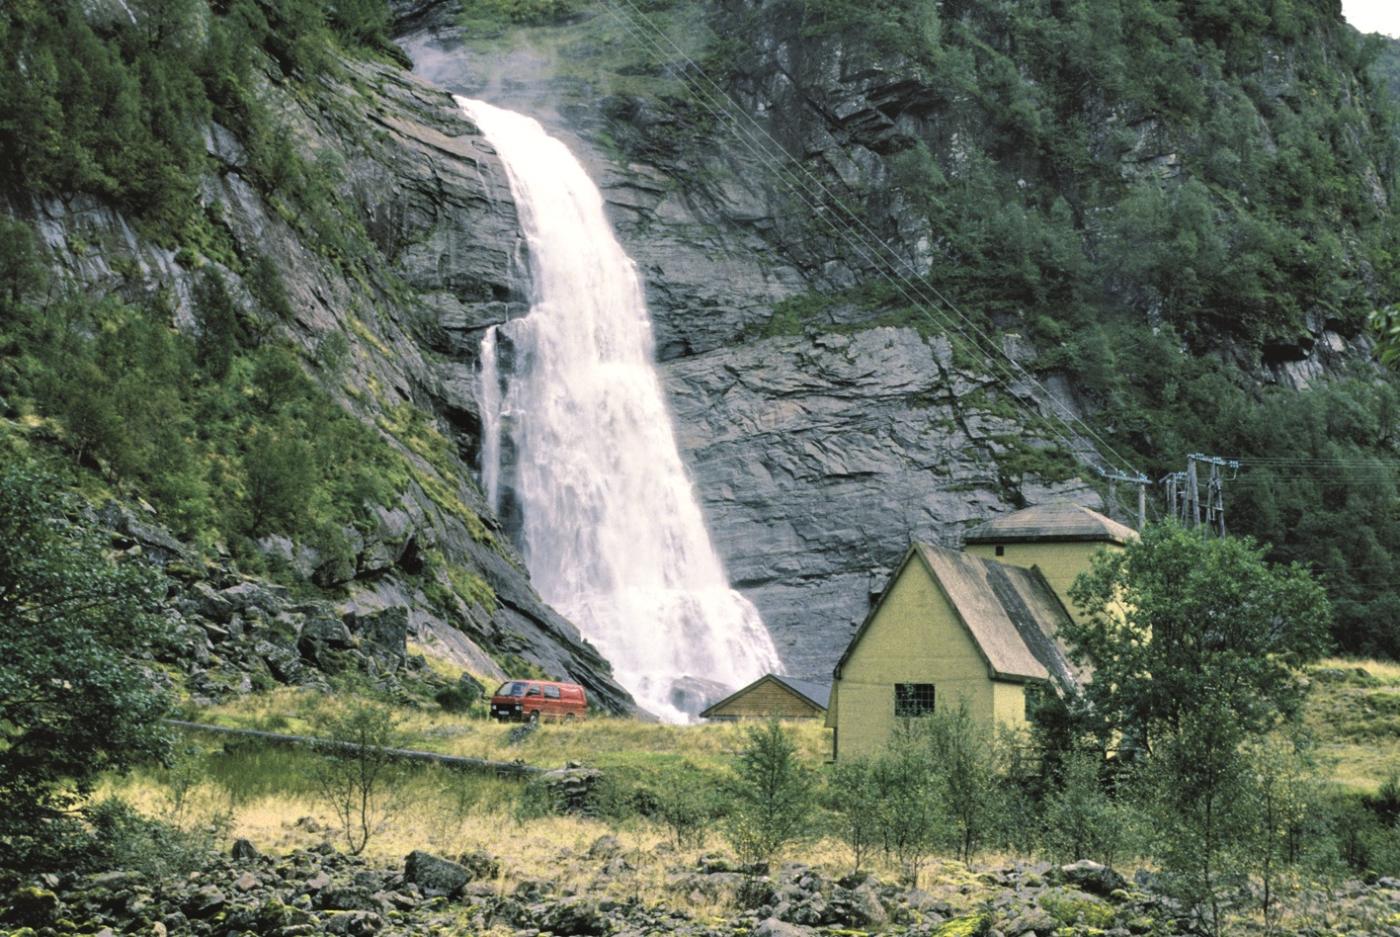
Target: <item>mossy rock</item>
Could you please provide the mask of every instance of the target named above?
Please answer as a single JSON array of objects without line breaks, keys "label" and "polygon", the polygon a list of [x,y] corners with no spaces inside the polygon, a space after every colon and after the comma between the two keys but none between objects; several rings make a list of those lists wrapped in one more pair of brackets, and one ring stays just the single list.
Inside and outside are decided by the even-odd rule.
[{"label": "mossy rock", "polygon": [[981,929],[982,921],[982,915],[975,913],[954,918],[941,925],[933,933],[933,937],[971,937]]},{"label": "mossy rock", "polygon": [[1116,911],[1112,905],[1087,893],[1070,889],[1054,889],[1044,892],[1039,899],[1039,905],[1064,926],[1072,926],[1075,931],[1087,929],[1103,929],[1111,927],[1116,917]]},{"label": "mossy rock", "polygon": [[58,897],[53,891],[37,886],[31,885],[19,888],[9,897],[8,906],[3,913],[3,921],[25,927],[43,927],[52,924],[58,917],[62,906]]}]

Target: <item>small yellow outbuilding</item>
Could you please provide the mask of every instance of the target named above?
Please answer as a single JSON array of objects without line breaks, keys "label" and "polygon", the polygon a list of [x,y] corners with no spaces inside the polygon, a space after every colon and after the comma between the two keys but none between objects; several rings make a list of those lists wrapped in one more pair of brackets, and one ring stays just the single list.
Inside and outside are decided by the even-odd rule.
[{"label": "small yellow outbuilding", "polygon": [[854,636],[835,669],[826,723],[833,731],[833,752],[836,758],[871,755],[882,749],[898,722],[965,701],[973,718],[988,726],[1026,724],[1027,685],[1039,684],[1074,693],[1088,676],[1072,663],[1057,634],[1069,620],[1067,589],[1097,549],[1118,549],[1137,534],[1130,528],[1077,504],[1053,504],[1025,509],[987,523],[969,533],[966,553],[926,544],[913,544],[892,575],[887,587]]},{"label": "small yellow outbuilding", "polygon": [[702,718],[724,721],[735,721],[743,719],[820,719],[825,715],[830,689],[830,685],[769,673],[699,713]]}]

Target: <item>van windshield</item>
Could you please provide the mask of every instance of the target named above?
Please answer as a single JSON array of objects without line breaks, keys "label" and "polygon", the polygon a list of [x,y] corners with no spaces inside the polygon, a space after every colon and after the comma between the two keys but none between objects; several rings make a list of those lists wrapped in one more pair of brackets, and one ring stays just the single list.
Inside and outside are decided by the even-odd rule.
[{"label": "van windshield", "polygon": [[508,696],[519,697],[524,695],[526,690],[526,684],[522,682],[509,682],[502,685],[496,692],[495,696]]}]

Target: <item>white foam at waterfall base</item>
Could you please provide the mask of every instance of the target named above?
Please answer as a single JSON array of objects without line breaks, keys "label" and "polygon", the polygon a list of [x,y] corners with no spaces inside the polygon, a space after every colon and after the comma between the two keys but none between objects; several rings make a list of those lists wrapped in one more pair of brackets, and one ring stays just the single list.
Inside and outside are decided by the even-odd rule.
[{"label": "white foam at waterfall base", "polygon": [[[483,340],[480,397],[484,420],[483,475],[490,497],[508,485],[519,506],[526,563],[543,598],[577,624],[612,664],[615,676],[647,710],[674,722],[689,718],[671,700],[675,681],[690,675],[735,688],[777,668],[779,656],[754,606],[729,586],[678,451],[654,362],[651,325],[635,267],[606,222],[601,195],[573,154],[533,119],[474,100],[456,99],[496,150],[505,165],[529,249],[531,304],[527,315],[491,330]],[[514,355],[508,374],[498,370],[497,343],[508,340]],[[503,433],[513,446],[510,466],[499,465]]]}]

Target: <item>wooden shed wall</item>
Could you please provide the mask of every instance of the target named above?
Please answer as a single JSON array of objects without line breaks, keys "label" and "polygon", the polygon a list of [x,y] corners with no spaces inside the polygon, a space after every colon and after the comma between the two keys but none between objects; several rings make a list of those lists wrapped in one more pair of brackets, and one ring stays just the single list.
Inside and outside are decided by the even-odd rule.
[{"label": "wooden shed wall", "polygon": [[[923,563],[914,557],[890,586],[881,606],[844,665],[836,687],[837,758],[872,756],[883,750],[898,721],[894,712],[896,683],[934,683],[938,710],[966,701],[973,719],[990,728],[996,719],[995,683],[973,640]],[[1009,700],[999,709],[1008,715],[1015,709]],[[1020,685],[1010,684],[1008,693],[1021,691]]]},{"label": "wooden shed wall", "polygon": [[766,680],[713,711],[709,718],[716,719],[768,718],[820,718],[824,711],[772,680]]}]

